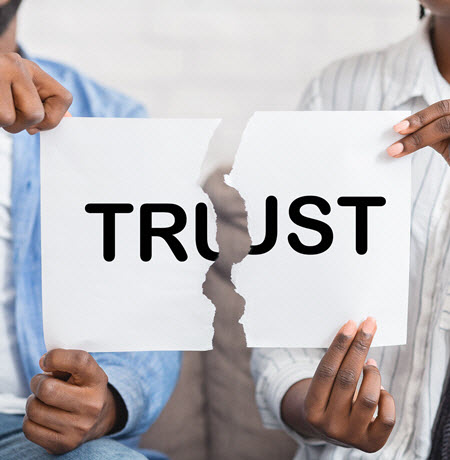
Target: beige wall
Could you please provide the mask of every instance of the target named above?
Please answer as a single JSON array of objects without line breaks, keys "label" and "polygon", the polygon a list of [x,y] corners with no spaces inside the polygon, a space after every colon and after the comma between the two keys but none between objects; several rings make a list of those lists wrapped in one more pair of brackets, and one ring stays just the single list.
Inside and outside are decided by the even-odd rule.
[{"label": "beige wall", "polygon": [[289,110],[294,108],[306,83],[318,70],[329,62],[342,56],[370,49],[383,47],[411,32],[417,23],[418,4],[415,0],[145,0],[24,0],[21,12],[19,34],[22,43],[30,53],[62,60],[74,65],[86,73],[143,101],[154,117],[222,117],[224,121],[212,144],[208,165],[229,160],[233,154],[248,117],[254,110]]}]

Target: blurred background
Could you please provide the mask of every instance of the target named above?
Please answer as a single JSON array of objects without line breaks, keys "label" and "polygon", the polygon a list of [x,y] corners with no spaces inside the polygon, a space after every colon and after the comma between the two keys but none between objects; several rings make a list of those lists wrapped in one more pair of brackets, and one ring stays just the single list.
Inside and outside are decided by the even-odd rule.
[{"label": "blurred background", "polygon": [[294,110],[307,81],[329,62],[350,54],[383,47],[411,33],[417,24],[418,4],[416,0],[203,0],[131,0],[123,1],[101,0],[24,0],[19,23],[19,35],[22,45],[30,54],[60,60],[75,66],[85,73],[136,98],[145,104],[153,117],[220,117],[223,122],[213,141],[203,174],[207,173],[219,163],[230,163],[248,118],[256,110]]}]

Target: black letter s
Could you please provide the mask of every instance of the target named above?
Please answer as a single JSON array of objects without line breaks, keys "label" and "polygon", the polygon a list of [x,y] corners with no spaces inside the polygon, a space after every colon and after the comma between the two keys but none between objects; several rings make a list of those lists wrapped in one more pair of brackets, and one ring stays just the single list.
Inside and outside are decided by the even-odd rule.
[{"label": "black letter s", "polygon": [[297,235],[294,233],[289,234],[288,239],[290,245],[296,252],[307,255],[318,255],[328,250],[332,244],[333,240],[333,232],[330,226],[323,222],[318,220],[303,216],[300,212],[300,210],[303,205],[310,204],[317,206],[323,215],[327,215],[331,212],[331,208],[328,202],[322,198],[315,196],[304,196],[298,198],[291,203],[289,210],[289,216],[294,223],[302,227],[314,230],[320,233],[322,237],[320,243],[314,246],[307,246],[302,243]]}]

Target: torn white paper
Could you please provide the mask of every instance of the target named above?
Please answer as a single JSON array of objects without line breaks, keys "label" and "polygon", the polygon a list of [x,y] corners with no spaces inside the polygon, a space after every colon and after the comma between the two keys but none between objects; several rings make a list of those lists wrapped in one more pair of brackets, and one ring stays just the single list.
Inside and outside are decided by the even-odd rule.
[{"label": "torn white paper", "polygon": [[[208,198],[197,183],[202,163],[219,120],[107,119],[64,119],[57,129],[41,134],[41,188],[43,315],[45,340],[48,350],[57,347],[83,349],[89,351],[202,350],[212,349],[214,306],[202,293],[202,285],[211,262],[200,255],[196,245],[196,204],[208,204],[209,247],[217,252],[215,237],[215,217]],[[104,255],[104,215],[95,208],[99,204],[126,204],[115,216],[114,260],[106,261]],[[160,237],[148,238],[148,228],[169,227],[173,225],[184,227],[174,235],[187,254],[187,261],[178,261],[167,241]],[[186,216],[185,226],[182,217],[160,210],[149,213],[148,203],[177,205]],[[149,242],[151,242],[151,260],[141,260],[142,250],[146,259],[149,255]],[[141,218],[144,238],[141,245]]]},{"label": "torn white paper", "polygon": [[[410,158],[391,159],[385,149],[398,138],[391,127],[409,113],[399,112],[268,112],[255,114],[245,130],[231,175],[231,182],[245,200],[248,217],[249,232],[254,246],[258,246],[267,238],[263,254],[249,255],[233,269],[233,280],[239,293],[246,301],[243,323],[248,347],[328,347],[340,326],[350,319],[361,321],[370,314],[377,319],[378,329],[373,345],[406,344],[409,269],[410,201],[411,194]],[[356,207],[350,204],[348,197],[380,197],[385,199],[385,206],[375,200],[367,209],[367,252],[359,255],[357,247],[363,252],[365,230],[360,226],[356,232]],[[278,227],[275,246],[270,249],[273,232],[266,233],[266,199],[269,195],[276,198],[278,207],[277,218]],[[309,204],[311,195],[321,205]],[[307,222],[302,215],[316,220]],[[269,225],[273,227],[272,216]]]}]

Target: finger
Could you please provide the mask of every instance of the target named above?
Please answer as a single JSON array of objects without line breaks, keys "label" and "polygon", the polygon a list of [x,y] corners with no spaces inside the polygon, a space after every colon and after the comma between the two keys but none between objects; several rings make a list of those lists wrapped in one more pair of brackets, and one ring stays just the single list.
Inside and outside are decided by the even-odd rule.
[{"label": "finger", "polygon": [[23,432],[26,438],[30,441],[34,443],[39,445],[48,451],[52,453],[63,453],[67,451],[67,450],[63,448],[62,438],[60,434],[55,431],[51,430],[36,423],[32,421],[25,415],[23,423]]},{"label": "finger", "polygon": [[41,131],[55,128],[64,116],[72,103],[72,96],[70,92],[45,72],[37,65],[31,61],[23,60],[32,75],[33,81],[44,107],[45,115],[43,120],[39,123],[33,126],[33,130]]},{"label": "finger", "polygon": [[355,402],[351,409],[351,422],[353,426],[360,428],[367,428],[371,422],[379,402],[381,387],[381,377],[375,360],[372,359],[367,361],[366,365],[364,366],[363,373],[364,377]]},{"label": "finger", "polygon": [[353,396],[356,390],[359,378],[361,373],[371,344],[376,330],[376,322],[374,318],[368,317],[361,325],[337,373],[336,378],[331,393],[327,410],[350,414]]},{"label": "finger", "polygon": [[66,411],[73,412],[77,411],[80,405],[79,401],[82,396],[80,388],[76,386],[57,379],[49,375],[41,374],[37,374],[31,379],[30,386],[32,393],[41,401],[46,404]]},{"label": "finger", "polygon": [[40,361],[41,368],[46,372],[53,372],[57,371],[70,373],[71,375],[69,382],[75,385],[88,385],[107,384],[107,379],[106,375],[91,355],[85,351],[77,350],[54,349],[45,354]]},{"label": "finger", "polygon": [[378,414],[375,420],[370,425],[368,431],[369,439],[371,443],[377,443],[380,449],[386,442],[395,425],[395,420],[396,414],[394,398],[385,390],[381,390],[378,408]]},{"label": "finger", "polygon": [[427,146],[432,146],[440,142],[450,138],[450,115],[448,116],[439,118],[422,128],[390,146],[387,150],[388,154],[396,158],[398,158],[412,153]]},{"label": "finger", "polygon": [[16,115],[10,82],[2,81],[0,84],[0,127],[3,128],[8,127],[14,124],[16,120]]},{"label": "finger", "polygon": [[341,329],[336,336],[331,345],[323,357],[317,368],[309,388],[305,401],[310,409],[318,411],[322,411],[326,408],[329,398],[338,370],[355,336],[357,329],[356,324],[352,321],[348,321]]},{"label": "finger", "polygon": [[442,117],[450,115],[450,100],[443,100],[432,105],[427,108],[412,115],[394,126],[395,131],[401,134],[410,134],[420,129],[434,121]]},{"label": "finger", "polygon": [[70,413],[61,409],[48,405],[39,400],[36,396],[32,395],[27,399],[26,408],[26,413],[29,419],[34,422],[57,432],[62,433],[65,427],[72,425],[72,422]]},{"label": "finger", "polygon": [[33,125],[42,121],[44,117],[44,108],[34,84],[31,76],[27,68],[23,65],[23,61],[19,60],[16,64],[16,71],[11,83],[11,89],[16,115],[14,123],[4,129],[12,133],[17,133]]}]

